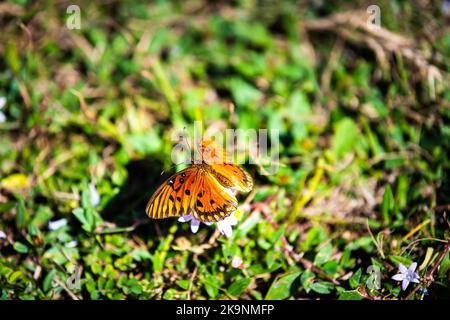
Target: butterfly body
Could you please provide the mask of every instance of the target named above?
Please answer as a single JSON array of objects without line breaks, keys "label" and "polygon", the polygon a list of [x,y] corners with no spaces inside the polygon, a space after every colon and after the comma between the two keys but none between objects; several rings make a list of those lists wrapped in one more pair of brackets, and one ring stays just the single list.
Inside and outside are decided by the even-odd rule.
[{"label": "butterfly body", "polygon": [[[198,220],[205,222],[216,222],[224,219],[237,209],[238,203],[235,194],[238,191],[247,192],[251,190],[253,186],[253,182],[251,176],[244,170],[238,166],[227,162],[222,149],[216,145],[208,141],[202,141],[199,147],[199,150],[202,157],[200,163],[195,163],[189,167],[175,174],[165,181],[155,192],[149,201],[146,208],[146,212],[149,217],[155,219],[161,219],[171,217],[178,217],[191,214]],[[203,149],[204,143],[208,145],[209,150]]]}]

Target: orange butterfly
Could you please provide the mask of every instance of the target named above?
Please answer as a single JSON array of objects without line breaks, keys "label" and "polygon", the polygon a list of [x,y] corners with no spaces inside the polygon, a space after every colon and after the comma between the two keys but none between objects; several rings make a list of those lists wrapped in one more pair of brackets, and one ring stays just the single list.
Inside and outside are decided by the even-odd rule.
[{"label": "orange butterfly", "polygon": [[197,145],[201,158],[201,162],[193,165],[175,174],[168,179],[158,188],[149,201],[146,208],[146,212],[149,217],[155,219],[161,219],[171,217],[178,217],[191,214],[198,220],[205,222],[215,222],[220,221],[231,215],[237,209],[238,203],[235,195],[235,191],[249,192],[253,186],[253,181],[250,175],[237,165],[227,162],[226,154],[220,146],[211,140],[203,140]]}]

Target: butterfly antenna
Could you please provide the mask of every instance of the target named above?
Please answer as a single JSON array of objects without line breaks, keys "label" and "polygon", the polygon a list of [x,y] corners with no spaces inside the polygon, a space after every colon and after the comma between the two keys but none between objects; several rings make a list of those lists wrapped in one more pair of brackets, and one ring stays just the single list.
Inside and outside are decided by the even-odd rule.
[{"label": "butterfly antenna", "polygon": [[166,169],[163,169],[160,174],[161,175],[165,174],[166,171],[170,170],[183,163],[183,162],[179,163],[173,165]]},{"label": "butterfly antenna", "polygon": [[[189,139],[185,136],[184,135],[184,140],[185,140],[187,145],[189,149],[189,153],[191,157],[192,157],[192,151],[193,151],[191,146],[189,142]],[[183,128],[186,129],[186,127]],[[192,162],[192,158],[191,159]]]}]

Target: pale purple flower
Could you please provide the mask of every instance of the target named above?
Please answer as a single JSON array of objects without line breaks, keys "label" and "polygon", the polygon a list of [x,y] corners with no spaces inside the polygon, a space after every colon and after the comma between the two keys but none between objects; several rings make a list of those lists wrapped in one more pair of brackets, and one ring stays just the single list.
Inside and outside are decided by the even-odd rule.
[{"label": "pale purple flower", "polygon": [[93,207],[97,207],[100,203],[100,196],[98,192],[94,183],[92,181],[89,185],[89,191],[90,195],[91,203]]},{"label": "pale purple flower", "polygon": [[58,229],[66,225],[68,221],[66,221],[68,220],[63,218],[63,219],[58,220],[54,221],[50,221],[48,224],[48,228],[53,231]]},{"label": "pale purple flower", "polygon": [[6,239],[7,237],[6,233],[4,231],[0,230],[0,239]]},{"label": "pale purple flower", "polygon": [[407,269],[403,264],[399,263],[398,268],[400,273],[393,276],[392,279],[398,281],[402,281],[402,290],[405,291],[408,286],[410,282],[419,283],[420,283],[420,279],[418,275],[415,271],[417,266],[417,262],[413,262]]},{"label": "pale purple flower", "polygon": [[444,14],[445,15],[446,15],[450,14],[450,1],[448,0],[443,0],[442,6],[442,10]]},{"label": "pale purple flower", "polygon": [[[7,104],[6,103],[6,98],[4,97],[0,97],[0,110]],[[6,120],[6,115],[2,112],[0,111],[0,118],[0,123],[4,123]]]}]

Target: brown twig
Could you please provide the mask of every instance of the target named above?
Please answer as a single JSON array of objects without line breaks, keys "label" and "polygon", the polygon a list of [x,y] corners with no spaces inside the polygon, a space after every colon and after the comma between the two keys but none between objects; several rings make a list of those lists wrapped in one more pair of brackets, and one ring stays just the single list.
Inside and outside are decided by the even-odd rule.
[{"label": "brown twig", "polygon": [[55,277],[54,279],[55,283],[62,287],[73,300],[80,300],[81,298],[79,297],[74,293],[66,286],[64,282],[59,279],[57,278],[59,277]]},{"label": "brown twig", "polygon": [[193,285],[193,282],[196,276],[198,269],[197,265],[196,265],[192,274],[190,278],[189,287],[188,286],[187,300],[191,300],[191,293]]},{"label": "brown twig", "polygon": [[[449,250],[450,248],[450,238],[448,238],[445,246],[438,259],[431,270],[429,271],[425,277],[424,282],[425,282],[427,287],[434,281],[434,274],[437,270],[442,261]],[[403,299],[405,300],[409,300],[419,289],[423,287],[423,284],[419,284]]]},{"label": "brown twig", "polygon": [[423,80],[427,82],[430,89],[430,95],[434,100],[436,97],[436,88],[438,84],[448,79],[449,74],[431,63],[417,45],[413,39],[400,35],[380,26],[376,27],[367,22],[367,13],[360,11],[350,11],[338,13],[321,19],[308,20],[300,22],[307,31],[332,32],[348,42],[358,46],[362,45],[371,49],[374,53],[382,68],[386,73],[389,69],[389,56],[397,56],[402,57],[417,67]]}]

